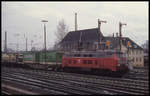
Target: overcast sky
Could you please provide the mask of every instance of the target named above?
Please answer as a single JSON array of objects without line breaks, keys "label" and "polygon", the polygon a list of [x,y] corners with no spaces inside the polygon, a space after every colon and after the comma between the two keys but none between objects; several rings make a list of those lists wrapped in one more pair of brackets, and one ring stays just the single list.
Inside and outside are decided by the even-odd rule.
[{"label": "overcast sky", "polygon": [[[148,23],[149,25],[148,18],[149,20],[148,11],[148,6],[149,8],[148,2],[2,2],[2,35],[2,48],[3,46],[4,36],[4,32],[7,31],[8,41],[8,47],[11,48],[16,49],[16,45],[13,44],[19,43],[19,50],[25,50],[25,42],[24,33],[28,38],[28,50],[30,50],[31,44],[31,40],[33,40],[33,42],[34,46],[38,48],[42,48],[43,46],[44,39],[43,24],[41,21],[43,19],[49,20],[48,21],[46,25],[47,27],[47,46],[48,48],[53,46],[54,44],[56,27],[58,23],[59,20],[64,19],[66,23],[69,27],[69,31],[73,31],[74,29],[74,24],[75,12],[79,13],[78,14],[77,18],[78,28],[80,30],[85,29],[96,28],[97,26],[97,22],[98,18],[101,20],[106,20],[107,22],[106,24],[102,24],[101,27],[102,33],[106,36],[111,35],[114,33],[119,32],[119,22],[126,23],[127,23],[127,26],[123,26],[122,29],[122,35],[130,38],[135,42],[140,45],[146,41],[144,40],[148,40]],[[16,36],[14,35],[18,33],[20,36]]]}]

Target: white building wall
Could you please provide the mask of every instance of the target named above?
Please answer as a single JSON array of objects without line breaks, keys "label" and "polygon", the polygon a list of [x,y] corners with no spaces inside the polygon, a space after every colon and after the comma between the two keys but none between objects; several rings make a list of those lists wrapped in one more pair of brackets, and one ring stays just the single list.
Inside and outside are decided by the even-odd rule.
[{"label": "white building wall", "polygon": [[130,49],[129,52],[129,57],[134,60],[133,62],[133,66],[142,67],[144,66],[144,51],[139,49]]},{"label": "white building wall", "polygon": [[[135,60],[133,62],[133,66],[142,67],[144,66],[144,51],[140,49],[129,49],[129,54],[126,55],[129,55],[129,59],[131,60]],[[127,49],[123,44],[121,49],[123,53],[124,52],[127,53]],[[117,49],[121,48],[119,46],[118,45]]]}]

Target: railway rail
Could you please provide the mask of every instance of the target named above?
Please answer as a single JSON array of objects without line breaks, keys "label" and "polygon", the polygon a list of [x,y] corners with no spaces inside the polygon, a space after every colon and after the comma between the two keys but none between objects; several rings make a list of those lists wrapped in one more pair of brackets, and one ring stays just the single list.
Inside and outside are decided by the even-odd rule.
[{"label": "railway rail", "polygon": [[[43,80],[45,79],[42,79],[38,80],[40,79],[36,80],[38,79],[34,80],[36,79],[31,79],[31,78],[26,80],[25,77],[23,80],[23,77],[21,78],[16,78],[16,76],[14,80],[14,78],[10,78],[10,75],[9,78],[4,78],[7,79],[11,79],[9,80],[13,81],[11,80],[19,82],[20,80],[21,79],[22,84],[23,83],[30,84],[34,85],[33,84],[37,86],[39,86],[45,88],[49,88],[49,90],[51,85],[52,87],[51,88],[55,90],[63,91],[68,93],[69,94],[87,94],[91,93],[91,91],[90,89],[78,87],[77,86],[75,87],[74,85],[74,87],[70,85],[68,85],[64,86],[64,84],[67,82],[58,82],[53,80],[49,80],[45,82]],[[93,91],[92,94],[97,94],[95,93],[99,94],[103,94],[101,92],[97,92],[94,90],[93,89],[94,93]]]},{"label": "railway rail", "polygon": [[[74,88],[76,88],[72,90],[80,89],[81,90],[77,93],[82,92],[88,93],[84,91],[87,90],[88,90],[89,94],[103,94],[108,92],[110,94],[133,94],[137,95],[142,94],[148,94],[148,81],[136,80],[121,78],[120,79],[116,78],[97,76],[86,75],[80,74],[71,73],[59,72],[48,71],[28,70],[28,71],[24,69],[14,70],[16,69],[11,69],[12,72],[13,70],[13,75],[11,74],[12,77],[19,78],[14,75],[22,76],[21,78],[25,77],[30,78],[32,78],[35,83],[35,81],[34,79],[45,82],[50,82],[46,85],[53,83],[53,84],[56,83],[60,82],[59,83],[58,85],[60,88],[60,85],[65,84],[63,85],[68,87],[67,88]],[[7,71],[8,72],[7,75],[10,75],[8,70],[6,71],[5,69],[5,75]],[[95,91],[98,90],[106,90],[106,92],[104,91]],[[69,87],[68,82],[71,86]],[[63,90],[64,88],[61,87]],[[57,89],[56,87],[55,91]],[[82,94],[84,93],[79,93]],[[39,81],[38,83],[40,83]]]}]

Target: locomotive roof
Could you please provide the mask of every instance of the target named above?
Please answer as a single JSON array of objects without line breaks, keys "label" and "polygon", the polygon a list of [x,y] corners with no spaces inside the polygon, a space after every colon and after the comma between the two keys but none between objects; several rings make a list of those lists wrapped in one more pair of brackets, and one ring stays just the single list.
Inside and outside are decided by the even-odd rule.
[{"label": "locomotive roof", "polygon": [[106,53],[124,53],[119,51],[113,50],[100,50],[98,51],[78,51],[66,52],[66,54],[93,54]]}]

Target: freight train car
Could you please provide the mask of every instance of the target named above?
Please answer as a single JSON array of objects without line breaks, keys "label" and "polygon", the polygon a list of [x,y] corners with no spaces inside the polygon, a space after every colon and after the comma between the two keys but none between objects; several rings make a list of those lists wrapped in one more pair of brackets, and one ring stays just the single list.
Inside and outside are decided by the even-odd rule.
[{"label": "freight train car", "polygon": [[2,65],[12,67],[14,67],[18,64],[23,64],[23,55],[22,54],[14,53],[3,53],[2,56]]},{"label": "freight train car", "polygon": [[4,53],[2,55],[2,62],[16,62],[20,63],[23,62],[23,54],[13,53],[6,53],[8,54]]},{"label": "freight train car", "polygon": [[41,52],[30,52],[22,54],[24,55],[23,61],[25,65],[26,64],[31,67],[34,68],[44,68],[42,67],[46,68],[58,65],[62,64],[61,63],[63,53],[62,55],[62,53],[51,51],[53,52],[46,52],[46,59],[45,57],[45,53]]},{"label": "freight train car", "polygon": [[9,55],[4,53],[2,55],[2,60],[1,58],[2,62],[9,62]]}]

